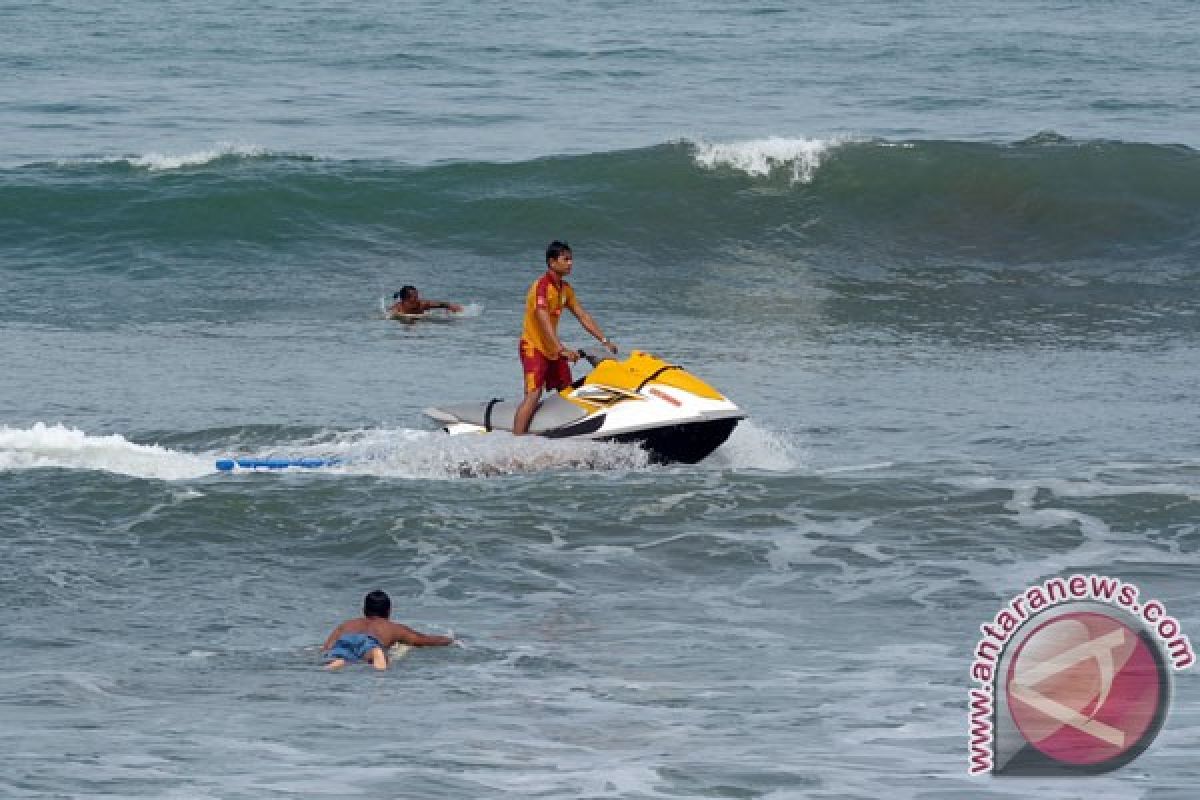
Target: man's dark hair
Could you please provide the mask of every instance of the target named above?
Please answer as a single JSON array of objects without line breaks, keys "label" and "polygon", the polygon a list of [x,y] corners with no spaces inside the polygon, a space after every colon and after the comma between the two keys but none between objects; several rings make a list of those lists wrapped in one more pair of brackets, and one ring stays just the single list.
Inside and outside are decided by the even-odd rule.
[{"label": "man's dark hair", "polygon": [[406,300],[417,294],[417,290],[415,286],[407,285],[402,287],[400,291],[394,293],[393,298],[394,299]]},{"label": "man's dark hair", "polygon": [[570,246],[566,241],[554,240],[548,246],[546,250],[546,258],[547,262],[557,259],[565,252],[572,252]]},{"label": "man's dark hair", "polygon": [[391,602],[389,596],[383,590],[374,590],[367,594],[364,600],[363,609],[364,616],[386,618],[390,616],[391,606]]}]

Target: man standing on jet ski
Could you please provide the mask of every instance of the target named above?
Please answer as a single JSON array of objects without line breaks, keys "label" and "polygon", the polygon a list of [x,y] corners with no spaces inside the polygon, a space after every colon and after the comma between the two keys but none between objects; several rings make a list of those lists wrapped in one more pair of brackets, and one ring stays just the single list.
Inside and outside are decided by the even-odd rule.
[{"label": "man standing on jet ski", "polygon": [[563,345],[557,334],[558,323],[564,308],[569,309],[584,328],[614,354],[618,351],[616,344],[607,339],[593,319],[580,305],[571,286],[563,279],[571,272],[573,264],[572,252],[567,242],[555,240],[546,249],[547,271],[532,284],[528,292],[519,352],[524,376],[524,396],[515,414],[513,434],[526,434],[544,389],[560,390],[569,386],[572,379],[569,364],[578,360],[579,354]]}]

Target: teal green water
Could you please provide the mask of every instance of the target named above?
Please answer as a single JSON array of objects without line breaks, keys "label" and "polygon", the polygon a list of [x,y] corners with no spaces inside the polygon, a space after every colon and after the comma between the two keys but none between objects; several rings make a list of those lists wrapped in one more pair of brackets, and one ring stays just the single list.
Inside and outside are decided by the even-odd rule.
[{"label": "teal green water", "polygon": [[[137,3],[0,7],[0,124],[0,647],[10,662],[0,679],[0,794],[9,797],[1028,797],[1077,797],[1079,781],[1010,782],[967,778],[965,694],[978,627],[1025,585],[1078,570],[1119,576],[1161,599],[1188,633],[1195,624],[1200,470],[1195,429],[1200,209],[1195,12],[1188,4],[855,5],[577,4],[336,4],[317,9]],[[677,360],[730,395],[749,415],[726,445],[697,467],[653,467],[635,447],[442,435],[420,413],[429,404],[517,395],[520,306],[551,238],[573,242],[580,299],[617,343]],[[376,586],[391,592],[400,622],[461,637],[462,647],[412,652],[385,674],[321,672],[318,644]],[[1133,765],[1086,782],[1095,797],[1173,797],[1198,779],[1191,746],[1200,725],[1194,676],[1180,672],[1164,732]],[[450,324],[401,325],[380,318],[380,301],[407,282],[469,308]],[[308,473],[218,475],[213,461],[228,454],[339,457],[342,468]],[[567,320],[568,342],[587,335]]]}]

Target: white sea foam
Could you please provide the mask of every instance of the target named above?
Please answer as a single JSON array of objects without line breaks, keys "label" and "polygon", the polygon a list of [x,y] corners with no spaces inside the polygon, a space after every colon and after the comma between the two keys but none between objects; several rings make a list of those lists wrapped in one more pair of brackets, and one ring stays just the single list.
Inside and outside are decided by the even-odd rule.
[{"label": "white sea foam", "polygon": [[803,457],[801,448],[790,436],[761,427],[751,420],[742,420],[730,437],[710,458],[715,463],[735,469],[758,469],[784,472],[802,467]]},{"label": "white sea foam", "polygon": [[767,177],[775,170],[790,169],[793,183],[810,183],[821,164],[831,151],[844,144],[858,140],[849,136],[837,136],[826,139],[773,137],[724,143],[695,142],[693,158],[698,165],[710,169],[728,167],[756,177]]},{"label": "white sea foam", "polygon": [[[481,435],[450,436],[440,431],[378,428],[348,431],[301,442],[283,443],[270,449],[221,455],[222,458],[285,459],[316,458],[337,461],[335,465],[319,469],[321,474],[364,475],[419,480],[439,480],[488,477],[565,470],[608,470],[637,469],[647,466],[646,453],[635,446],[598,442],[551,440],[538,437],[515,437],[505,433]],[[271,469],[247,470],[237,472],[279,472]]]},{"label": "white sea foam", "polygon": [[137,477],[172,480],[196,478],[215,471],[212,459],[175,451],[156,445],[143,445],[130,442],[120,435],[96,436],[58,424],[48,425],[40,422],[27,429],[0,427],[0,470],[16,470],[46,468],[59,468],[103,471]]},{"label": "white sea foam", "polygon": [[595,442],[551,440],[538,437],[515,437],[505,433],[479,435],[449,436],[441,432],[406,429],[370,429],[342,433],[332,442],[289,448],[288,457],[313,457],[336,458],[342,463],[333,469],[348,474],[415,479],[446,479],[488,477],[562,470],[597,470],[636,469],[646,465],[645,453],[634,446]]},{"label": "white sea foam", "polygon": [[1039,489],[1043,489],[1060,498],[1104,498],[1152,494],[1176,496],[1189,500],[1200,500],[1200,483],[1150,481],[1143,483],[1121,482],[1117,483],[1097,478],[1074,480],[1055,478],[1045,478],[1023,481],[1006,481],[983,477],[947,480],[950,484],[973,489],[989,489],[993,488],[1012,489],[1026,506],[1032,507],[1032,497]]}]

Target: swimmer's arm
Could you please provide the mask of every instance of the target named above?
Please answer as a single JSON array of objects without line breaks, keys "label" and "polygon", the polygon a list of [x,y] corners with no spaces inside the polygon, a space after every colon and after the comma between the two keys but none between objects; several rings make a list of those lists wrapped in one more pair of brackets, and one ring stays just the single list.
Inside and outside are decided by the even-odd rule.
[{"label": "swimmer's arm", "polygon": [[334,644],[340,636],[345,626],[344,623],[336,627],[333,632],[329,636],[324,643],[321,649],[325,651],[329,650]]},{"label": "swimmer's arm", "polygon": [[424,634],[403,625],[393,623],[392,634],[395,640],[408,645],[421,647],[428,646],[445,646],[454,643],[454,638],[445,636]]}]

